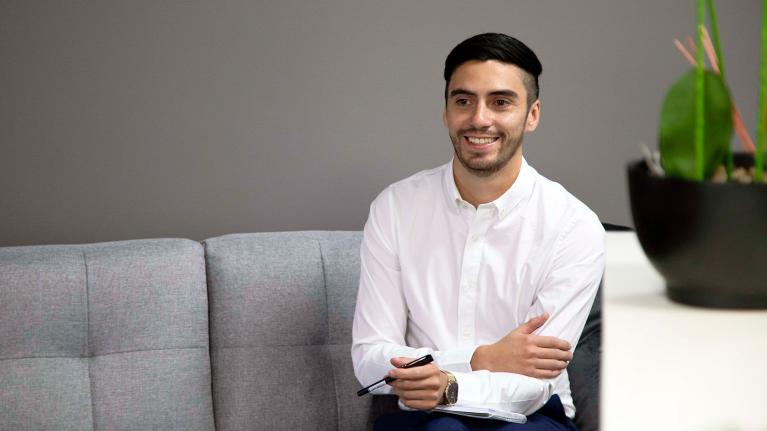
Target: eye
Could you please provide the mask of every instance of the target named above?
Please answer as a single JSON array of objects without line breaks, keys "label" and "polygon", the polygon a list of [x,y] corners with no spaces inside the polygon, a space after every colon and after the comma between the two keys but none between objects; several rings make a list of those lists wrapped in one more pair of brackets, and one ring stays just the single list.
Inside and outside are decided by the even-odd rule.
[{"label": "eye", "polygon": [[507,107],[511,105],[511,103],[509,100],[505,99],[496,99],[494,102],[496,106],[503,107]]},{"label": "eye", "polygon": [[459,106],[465,106],[469,104],[469,99],[464,98],[460,98],[455,100],[455,104]]}]

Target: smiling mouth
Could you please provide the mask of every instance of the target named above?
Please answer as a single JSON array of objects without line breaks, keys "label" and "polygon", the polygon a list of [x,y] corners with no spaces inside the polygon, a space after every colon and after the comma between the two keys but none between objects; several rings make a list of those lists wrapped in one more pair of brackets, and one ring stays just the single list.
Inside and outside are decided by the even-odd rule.
[{"label": "smiling mouth", "polygon": [[465,136],[464,134],[464,139],[473,146],[483,146],[491,144],[497,140],[498,140],[498,136],[492,137],[479,137]]}]

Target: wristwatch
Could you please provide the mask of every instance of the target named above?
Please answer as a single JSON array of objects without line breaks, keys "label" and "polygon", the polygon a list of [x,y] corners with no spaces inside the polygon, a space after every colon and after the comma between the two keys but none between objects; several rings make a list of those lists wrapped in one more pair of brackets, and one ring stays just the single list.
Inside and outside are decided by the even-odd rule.
[{"label": "wristwatch", "polygon": [[458,384],[456,379],[454,375],[450,372],[446,371],[442,371],[447,377],[448,381],[444,391],[442,399],[440,404],[445,405],[452,405],[456,404],[458,397]]}]

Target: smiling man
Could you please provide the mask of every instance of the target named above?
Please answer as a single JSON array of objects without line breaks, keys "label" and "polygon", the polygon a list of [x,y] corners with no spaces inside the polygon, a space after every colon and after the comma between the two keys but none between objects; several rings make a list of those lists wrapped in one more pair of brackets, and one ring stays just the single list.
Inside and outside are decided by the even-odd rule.
[{"label": "smiling man", "polygon": [[[375,429],[449,430],[575,430],[573,405],[566,368],[591,308],[604,267],[603,230],[595,214],[558,184],[541,176],[525,160],[521,151],[524,134],[536,130],[541,116],[538,81],[542,68],[537,56],[523,43],[507,35],[491,33],[474,36],[455,46],[445,61],[445,107],[443,118],[454,148],[453,161],[437,168],[423,171],[388,187],[372,203],[361,250],[361,277],[354,320],[352,355],[356,375],[364,386],[387,375],[397,379],[375,393],[396,393],[405,412],[379,418]],[[527,417],[526,423],[471,418],[436,412],[435,407],[452,405],[456,408],[490,408],[510,418],[519,413]],[[415,368],[399,368],[424,354],[432,354],[434,363]]]}]

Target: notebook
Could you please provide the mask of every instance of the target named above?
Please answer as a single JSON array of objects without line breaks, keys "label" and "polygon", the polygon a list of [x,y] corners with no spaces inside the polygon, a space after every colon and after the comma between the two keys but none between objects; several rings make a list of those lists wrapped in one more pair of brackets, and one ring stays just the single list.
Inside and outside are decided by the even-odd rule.
[{"label": "notebook", "polygon": [[503,421],[517,423],[526,423],[527,419],[525,415],[517,413],[500,411],[491,408],[456,406],[447,406],[439,405],[432,410],[453,414],[477,418],[501,420]]}]

